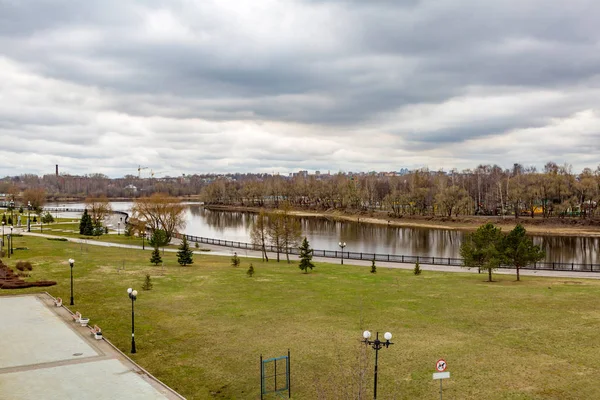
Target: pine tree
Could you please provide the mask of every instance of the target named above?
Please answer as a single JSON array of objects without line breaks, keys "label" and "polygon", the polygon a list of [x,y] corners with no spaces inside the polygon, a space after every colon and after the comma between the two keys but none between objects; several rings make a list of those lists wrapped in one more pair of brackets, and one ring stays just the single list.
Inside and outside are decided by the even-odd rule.
[{"label": "pine tree", "polygon": [[418,261],[416,262],[418,263],[416,263],[413,271],[415,275],[420,275],[422,270],[420,269],[420,265]]},{"label": "pine tree", "polygon": [[94,235],[94,228],[91,217],[90,216],[87,209],[85,209],[80,221],[79,230],[81,235],[90,236]]},{"label": "pine tree", "polygon": [[156,265],[162,263],[162,260],[158,246],[155,246],[151,256],[150,262]]},{"label": "pine tree", "polygon": [[177,253],[178,263],[183,266],[194,263],[193,262],[193,251],[190,249],[189,244],[185,235],[184,234],[182,244],[180,245],[179,250]]},{"label": "pine tree", "polygon": [[376,268],[375,259],[373,259],[372,262],[371,268],[370,272],[374,274],[376,273]]},{"label": "pine tree", "polygon": [[312,262],[311,263],[313,250],[310,248],[309,243],[306,237],[305,237],[302,242],[301,246],[299,247],[300,253],[300,258],[301,260],[299,266],[300,269],[307,273],[309,268],[312,270],[315,266]]},{"label": "pine tree", "polygon": [[145,290],[151,290],[153,286],[152,281],[151,283],[151,278],[149,274],[146,274],[145,280],[143,284],[142,285],[142,289]]},{"label": "pine tree", "polygon": [[254,270],[253,264],[251,263],[247,271],[247,273],[248,277],[252,277],[255,271]]},{"label": "pine tree", "polygon": [[231,260],[231,265],[234,267],[238,267],[240,264],[240,260],[236,253],[234,253],[234,255]]}]

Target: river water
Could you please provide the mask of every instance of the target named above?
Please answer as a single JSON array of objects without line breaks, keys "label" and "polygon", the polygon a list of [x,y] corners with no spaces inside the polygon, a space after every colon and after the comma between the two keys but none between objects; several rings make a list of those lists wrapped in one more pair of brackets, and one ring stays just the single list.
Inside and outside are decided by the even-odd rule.
[{"label": "river water", "polygon": [[[325,218],[301,218],[303,234],[309,239],[312,249],[339,250],[338,242],[346,242],[345,251],[371,253],[444,257],[459,257],[459,248],[464,236],[464,232],[441,229],[389,227],[384,225],[377,225],[343,221],[332,221]],[[244,242],[250,242],[250,228],[256,215],[249,213],[205,210],[199,203],[187,203],[185,233],[190,235]],[[566,236],[532,236],[535,243],[541,245],[546,253],[546,262],[580,263],[589,263],[600,264],[600,237]],[[112,202],[113,210],[130,212],[132,202]],[[84,208],[83,203],[55,203],[46,205],[50,207]],[[75,213],[60,212],[58,216],[80,216]]]}]

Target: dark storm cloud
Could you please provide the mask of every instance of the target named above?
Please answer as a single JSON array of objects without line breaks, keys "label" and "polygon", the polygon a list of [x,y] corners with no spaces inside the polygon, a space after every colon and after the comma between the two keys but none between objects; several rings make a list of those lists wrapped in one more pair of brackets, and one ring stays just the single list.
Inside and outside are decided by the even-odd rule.
[{"label": "dark storm cloud", "polygon": [[[347,169],[374,162],[376,152],[384,152],[391,146],[400,153],[389,153],[389,157],[400,157],[407,152],[422,151],[421,163],[458,163],[445,168],[480,163],[463,145],[465,156],[448,154],[448,145],[504,138],[509,142],[511,132],[542,128],[547,136],[557,134],[557,119],[583,123],[576,113],[591,111],[584,127],[586,140],[599,139],[594,112],[598,109],[599,31],[600,6],[593,1],[579,0],[563,3],[538,0],[524,1],[359,1],[355,0],[220,2],[162,1],[30,1],[0,0],[0,68],[9,79],[1,86],[0,135],[19,133],[22,138],[50,137],[58,143],[93,143],[101,148],[115,142],[141,147],[134,162],[176,164],[170,158],[189,150],[198,158],[229,160],[228,150],[244,142],[236,157],[252,154],[247,165],[256,165],[258,160],[295,169],[316,165],[309,152],[317,146],[330,152],[342,143],[343,153],[336,153],[330,162]],[[123,165],[120,154],[107,156],[107,164]],[[313,143],[299,153],[293,150],[304,139]],[[575,155],[585,149],[578,142],[570,144]],[[419,155],[410,154],[411,166],[419,164]],[[389,167],[397,166],[399,159],[390,159]],[[372,154],[363,156],[366,143]],[[545,149],[548,158],[552,158],[553,149]],[[273,158],[270,150],[284,154]]]}]

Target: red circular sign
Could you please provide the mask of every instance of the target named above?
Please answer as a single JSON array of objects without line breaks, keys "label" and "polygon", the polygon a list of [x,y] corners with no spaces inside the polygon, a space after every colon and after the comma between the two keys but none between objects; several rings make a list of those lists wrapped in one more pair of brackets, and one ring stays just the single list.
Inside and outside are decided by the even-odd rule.
[{"label": "red circular sign", "polygon": [[436,370],[439,372],[443,372],[446,370],[447,366],[447,364],[445,360],[443,359],[439,359],[436,363]]}]

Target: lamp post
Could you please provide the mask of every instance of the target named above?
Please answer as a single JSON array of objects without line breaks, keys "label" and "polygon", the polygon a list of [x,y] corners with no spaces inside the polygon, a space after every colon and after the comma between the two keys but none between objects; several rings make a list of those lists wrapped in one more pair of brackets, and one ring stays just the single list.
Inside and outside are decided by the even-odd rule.
[{"label": "lamp post", "polygon": [[377,391],[378,357],[378,351],[384,347],[388,348],[393,343],[389,341],[392,339],[392,335],[389,331],[384,334],[385,342],[380,341],[378,337],[379,332],[376,333],[376,338],[374,341],[370,340],[371,336],[371,331],[364,331],[363,336],[365,345],[371,345],[376,353],[374,371],[374,400],[378,399],[377,398]]},{"label": "lamp post", "polygon": [[74,259],[69,259],[70,269],[71,275],[70,273],[71,290],[70,305],[74,305],[73,286],[73,275]]},{"label": "lamp post", "polygon": [[32,202],[28,201],[28,206],[27,204],[28,210],[28,214],[27,227],[29,233],[31,231],[30,226],[31,221],[30,219],[31,203]]},{"label": "lamp post", "polygon": [[5,221],[2,221],[2,249],[4,245],[4,227],[6,223]]},{"label": "lamp post", "polygon": [[40,211],[39,218],[40,216],[40,225],[41,233],[43,233],[43,211]]},{"label": "lamp post", "polygon": [[132,354],[136,353],[135,337],[134,324],[134,303],[137,297],[138,292],[137,291],[132,289],[133,288],[129,288],[128,287],[127,292],[131,300],[132,307],[131,311],[132,323],[132,327],[131,352]]},{"label": "lamp post", "polygon": [[145,249],[145,237],[146,235],[145,228],[144,226],[144,230],[141,234],[142,238],[142,245],[144,251]]},{"label": "lamp post", "polygon": [[339,246],[341,249],[341,265],[343,265],[344,257],[344,256],[343,252],[345,247],[346,247],[346,243],[344,242],[339,242]]},{"label": "lamp post", "polygon": [[13,252],[13,227],[11,224],[10,229],[11,230],[9,242],[10,244],[9,255],[9,259],[11,254],[15,254]]}]

